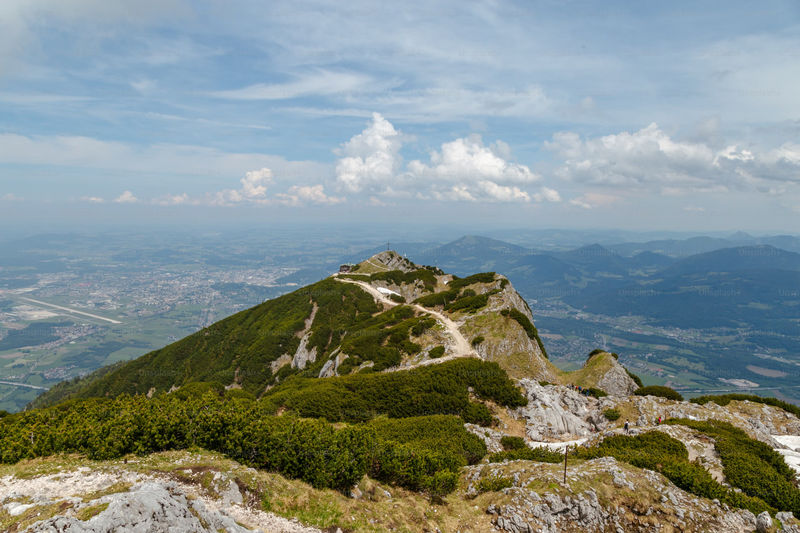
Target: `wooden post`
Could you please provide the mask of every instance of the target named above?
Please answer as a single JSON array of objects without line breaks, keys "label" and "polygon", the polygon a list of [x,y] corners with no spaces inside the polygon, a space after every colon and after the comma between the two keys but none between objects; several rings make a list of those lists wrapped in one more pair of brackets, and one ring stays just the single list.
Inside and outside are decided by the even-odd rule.
[{"label": "wooden post", "polygon": [[568,449],[568,445],[565,445],[564,454],[564,477],[563,481],[565,485],[566,484],[567,472],[567,463]]}]

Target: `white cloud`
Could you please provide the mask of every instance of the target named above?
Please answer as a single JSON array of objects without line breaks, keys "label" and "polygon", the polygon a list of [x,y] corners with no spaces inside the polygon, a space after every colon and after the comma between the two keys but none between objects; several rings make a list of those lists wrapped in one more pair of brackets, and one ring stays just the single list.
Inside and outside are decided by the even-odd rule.
[{"label": "white cloud", "polygon": [[0,201],[11,202],[18,202],[23,200],[23,198],[12,193],[7,193],[1,196],[0,197]]},{"label": "white cloud", "polygon": [[475,135],[442,144],[440,150],[432,151],[428,162],[412,159],[404,169],[400,151],[404,138],[387,119],[375,113],[371,122],[363,132],[355,136],[342,146],[336,168],[337,181],[344,190],[352,193],[369,192],[372,196],[395,197],[410,197],[448,201],[495,201],[502,202],[561,201],[558,192],[543,186],[535,192],[529,190],[531,185],[540,181],[541,177],[526,166],[510,161],[510,147],[501,140],[487,147],[480,137]]},{"label": "white cloud", "polygon": [[320,205],[324,204],[331,205],[337,204],[343,202],[345,198],[328,196],[324,191],[324,186],[320,184],[309,186],[291,186],[286,193],[282,193],[276,194],[276,198],[279,203],[293,206],[309,204],[316,204]]},{"label": "white cloud", "polygon": [[360,192],[366,190],[380,191],[386,188],[396,175],[402,161],[399,154],[403,139],[390,122],[377,113],[373,113],[372,122],[363,132],[353,137],[343,145],[339,153],[345,156],[338,160],[336,167],[336,174],[338,182],[349,192]]},{"label": "white cloud", "polygon": [[93,26],[94,32],[75,32],[72,39],[89,41],[96,39],[98,27],[103,28],[109,34],[107,26],[111,24],[141,24],[150,22],[171,14],[187,14],[187,4],[182,0],[142,0],[132,3],[125,0],[71,0],[67,2],[60,0],[3,0],[0,4],[0,75],[5,74],[10,66],[18,62],[32,49],[36,49],[36,31],[41,28],[57,27],[63,32],[68,25],[86,23]]},{"label": "white cloud", "polygon": [[181,193],[183,194],[171,195],[167,195],[156,198],[152,201],[153,204],[163,206],[170,206],[183,205],[191,203],[195,203],[189,197],[187,193]]},{"label": "white cloud", "polygon": [[[540,176],[531,172],[527,166],[510,162],[499,155],[490,147],[485,146],[479,136],[474,135],[467,138],[462,138],[442,144],[441,151],[432,151],[431,156],[431,161],[429,165],[417,160],[411,161],[408,166],[409,172],[423,178],[429,178],[439,181],[480,181],[489,180],[497,182],[520,184],[527,184],[541,180]],[[509,149],[505,143],[495,145],[507,153]]]},{"label": "white cloud", "polygon": [[267,186],[271,184],[273,180],[273,176],[272,171],[268,168],[260,168],[262,169],[247,172],[241,180],[242,186],[242,192],[245,198],[250,199],[260,199],[266,196]]},{"label": "white cloud", "polygon": [[617,196],[593,192],[589,192],[578,197],[574,198],[569,201],[570,204],[584,209],[595,209],[593,208],[608,206],[621,200],[621,198]]},{"label": "white cloud", "polygon": [[693,213],[701,213],[705,212],[705,208],[697,206],[685,206],[682,211]]},{"label": "white cloud", "polygon": [[139,201],[132,192],[128,190],[126,190],[118,197],[113,202],[120,203],[135,203]]},{"label": "white cloud", "polygon": [[243,202],[262,203],[267,203],[267,187],[273,183],[273,174],[271,169],[265,167],[258,170],[248,171],[240,181],[242,185],[240,189],[228,189],[215,193],[210,201],[213,205],[231,205]]},{"label": "white cloud", "polygon": [[138,145],[79,136],[26,136],[15,134],[0,134],[0,163],[35,165],[44,164],[58,166],[123,171],[133,174],[147,174],[227,177],[241,175],[254,168],[269,168],[285,177],[295,179],[330,174],[329,165],[308,161],[288,161],[282,157],[268,154],[225,152],[202,146],[168,144]]},{"label": "white cloud", "polygon": [[668,195],[679,195],[691,192],[722,192],[734,189],[770,191],[775,189],[774,182],[800,182],[800,150],[797,145],[785,144],[777,149],[766,151],[740,148],[734,144],[717,151],[703,142],[676,141],[660,129],[657,124],[653,123],[634,133],[625,132],[583,140],[578,134],[570,132],[555,133],[551,142],[546,142],[545,146],[563,160],[555,171],[556,175],[569,181],[633,191],[649,190]]},{"label": "white cloud", "polygon": [[100,204],[105,202],[104,198],[93,196],[83,196],[85,197],[81,197],[81,201],[87,202],[89,203]]},{"label": "white cloud", "polygon": [[210,95],[220,98],[236,100],[280,100],[308,96],[315,96],[341,94],[348,94],[362,91],[368,88],[372,90],[377,89],[372,78],[363,74],[347,72],[337,72],[321,69],[298,77],[294,80],[289,82],[276,84],[255,84],[239,89],[214,92]]}]

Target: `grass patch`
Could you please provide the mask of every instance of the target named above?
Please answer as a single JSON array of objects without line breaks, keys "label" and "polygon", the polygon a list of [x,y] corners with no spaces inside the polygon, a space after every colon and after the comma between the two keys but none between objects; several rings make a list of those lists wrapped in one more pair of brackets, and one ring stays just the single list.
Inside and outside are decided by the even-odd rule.
[{"label": "grass patch", "polygon": [[106,510],[110,503],[107,502],[89,506],[84,507],[77,511],[75,515],[77,519],[82,521],[86,521]]}]

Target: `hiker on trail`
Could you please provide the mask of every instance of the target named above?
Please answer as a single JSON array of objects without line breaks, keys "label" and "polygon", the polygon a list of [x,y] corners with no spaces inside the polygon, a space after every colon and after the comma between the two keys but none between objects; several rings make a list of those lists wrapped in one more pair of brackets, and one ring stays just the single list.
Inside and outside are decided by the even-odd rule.
[{"label": "hiker on trail", "polygon": [[658,419],[657,424],[660,425],[662,420],[661,416],[659,416]]},{"label": "hiker on trail", "polygon": [[629,424],[628,420],[626,420],[624,426],[624,431],[627,433],[629,433]]}]

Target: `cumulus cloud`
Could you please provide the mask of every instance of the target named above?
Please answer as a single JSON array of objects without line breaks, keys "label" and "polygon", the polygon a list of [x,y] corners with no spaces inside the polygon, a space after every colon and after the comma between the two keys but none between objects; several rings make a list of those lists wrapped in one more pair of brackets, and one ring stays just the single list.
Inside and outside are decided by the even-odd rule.
[{"label": "cumulus cloud", "polygon": [[675,140],[659,128],[657,124],[653,123],[635,133],[623,132],[597,138],[583,139],[576,133],[568,132],[557,133],[545,146],[563,160],[556,170],[556,175],[566,180],[600,186],[632,190],[654,189],[663,194],[683,194],[690,192],[726,191],[732,189],[754,189],[767,191],[776,187],[769,182],[800,182],[800,150],[797,145],[786,144],[775,150],[761,151],[729,145],[722,149],[716,150],[706,143]]},{"label": "cumulus cloud", "polygon": [[495,201],[502,202],[561,201],[558,191],[542,186],[531,192],[531,185],[540,181],[541,177],[526,166],[510,161],[510,147],[501,141],[488,146],[476,135],[443,143],[440,149],[431,152],[429,161],[412,160],[404,168],[400,151],[404,138],[387,119],[375,113],[371,122],[364,131],[353,137],[342,146],[336,168],[337,183],[347,192],[369,192],[373,197],[409,197],[447,201]]},{"label": "cumulus cloud", "polygon": [[100,204],[105,202],[104,198],[93,196],[85,196],[81,198],[81,201],[87,202],[89,203]]},{"label": "cumulus cloud", "polygon": [[267,187],[273,183],[273,174],[271,169],[267,168],[260,169],[246,172],[244,177],[240,180],[241,186],[239,189],[229,189],[217,192],[214,196],[211,203],[222,205],[230,205],[245,202],[266,203],[267,199]]},{"label": "cumulus cloud", "polygon": [[338,182],[349,192],[361,192],[365,190],[381,191],[393,180],[402,162],[399,153],[402,143],[401,135],[390,122],[377,113],[374,113],[370,124],[365,130],[351,138],[338,152],[344,156],[338,160],[336,167],[336,174]]},{"label": "cumulus cloud", "polygon": [[114,202],[119,203],[134,203],[138,202],[138,199],[131,191],[127,190],[114,200]]},{"label": "cumulus cloud", "polygon": [[328,205],[333,205],[343,202],[345,198],[328,196],[324,191],[324,186],[320,184],[308,186],[291,186],[286,193],[280,193],[276,195],[277,201],[285,205],[289,205],[293,206],[309,204]]}]

